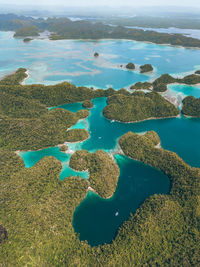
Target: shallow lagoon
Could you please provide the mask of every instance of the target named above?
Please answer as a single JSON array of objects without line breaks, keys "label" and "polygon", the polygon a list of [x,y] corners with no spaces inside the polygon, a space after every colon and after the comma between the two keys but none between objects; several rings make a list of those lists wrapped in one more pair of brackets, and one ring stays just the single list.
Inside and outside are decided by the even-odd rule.
[{"label": "shallow lagoon", "polygon": [[[0,77],[15,70],[20,67],[24,67],[28,69],[30,77],[24,83],[37,83],[54,84],[59,82],[68,80],[77,85],[81,86],[85,85],[103,88],[111,86],[117,89],[129,86],[138,81],[144,81],[151,80],[164,73],[168,73],[174,75],[184,75],[199,68],[199,49],[189,49],[160,45],[124,40],[101,40],[97,41],[81,40],[67,40],[51,41],[47,39],[36,39],[28,43],[24,43],[22,39],[16,39],[12,38],[14,32],[0,32]],[[155,72],[151,75],[147,75],[141,74],[137,71],[128,71],[120,68],[120,64],[126,64],[131,61],[138,65],[150,63],[154,66]],[[95,51],[99,51],[100,57],[95,59],[93,55]]]}]

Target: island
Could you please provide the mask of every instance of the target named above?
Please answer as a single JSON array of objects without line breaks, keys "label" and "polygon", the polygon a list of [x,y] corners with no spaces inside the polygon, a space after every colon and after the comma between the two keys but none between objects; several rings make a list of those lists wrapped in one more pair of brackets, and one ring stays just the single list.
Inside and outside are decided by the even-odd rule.
[{"label": "island", "polygon": [[191,85],[198,84],[200,83],[200,76],[197,74],[191,74],[186,76],[182,78],[175,78],[168,74],[163,74],[152,83],[153,87],[153,90],[157,92],[165,92],[167,89],[167,85],[170,84],[174,83],[185,84]]},{"label": "island", "polygon": [[74,143],[75,142],[81,142],[87,140],[89,137],[89,132],[84,129],[70,129],[72,130],[68,130],[66,134],[65,140],[68,142]]},{"label": "island", "polygon": [[107,105],[103,111],[103,115],[107,118],[111,120],[116,120],[122,122],[136,122],[151,119],[165,118],[176,117],[180,114],[177,108],[160,95],[158,93],[152,92],[148,93],[138,92],[139,93],[134,93],[130,96],[123,95],[119,94],[108,97],[107,101]]},{"label": "island", "polygon": [[134,64],[130,62],[130,64],[129,62],[126,66],[126,68],[130,70],[134,70],[135,69],[135,65]]},{"label": "island", "polygon": [[28,38],[28,37],[23,40],[26,44],[27,43],[33,40],[32,38]]},{"label": "island", "polygon": [[200,115],[200,98],[196,98],[192,96],[188,96],[184,98],[182,102],[183,104],[182,109],[181,111],[183,115],[193,117],[198,117],[199,119]]},{"label": "island", "polygon": [[99,57],[99,53],[95,52],[94,55],[94,57]]},{"label": "island", "polygon": [[[119,168],[118,166],[112,158],[105,152],[101,150],[99,150],[94,153],[89,153],[89,152],[85,150],[80,150],[82,151],[77,151],[71,156],[70,161],[70,167],[78,171],[83,171],[88,170],[89,172],[89,179],[90,187],[99,195],[104,198],[108,198],[112,196],[114,194],[117,184],[119,176]],[[95,161],[95,166],[94,164]]]},{"label": "island", "polygon": [[[71,21],[70,19],[63,17],[45,18],[36,18],[25,16],[20,16],[13,14],[0,14],[0,30],[7,31],[16,31],[17,35],[24,36],[24,30],[17,33],[19,29],[24,27],[28,27],[31,29],[27,31],[25,36],[34,36],[31,34],[37,34],[39,31],[32,31],[31,27],[33,26],[38,28],[41,32],[46,30],[51,32],[50,40],[69,39],[126,39],[130,40],[150,42],[158,44],[168,44],[176,46],[191,47],[200,47],[200,40],[179,34],[175,34],[161,33],[154,31],[146,31],[142,29],[130,28],[119,26],[115,27],[98,21],[92,22],[86,20],[76,21]],[[188,26],[188,20],[186,24]]]},{"label": "island", "polygon": [[39,36],[40,29],[37,27],[33,25],[28,25],[26,26],[25,26],[21,28],[20,28],[15,32],[14,37],[26,37],[31,36],[35,37]]},{"label": "island", "polygon": [[136,83],[129,88],[133,90],[138,90],[142,89],[145,90],[149,90],[153,87],[151,83],[147,82],[138,82]]},{"label": "island", "polygon": [[151,64],[147,64],[140,66],[140,72],[143,73],[152,72],[153,70],[153,68]]},{"label": "island", "polygon": [[68,146],[65,144],[61,145],[60,144],[59,148],[61,152],[66,152],[68,150]]},{"label": "island", "polygon": [[93,107],[94,105],[90,100],[86,100],[84,101],[83,101],[82,105],[84,108],[88,108],[89,109]]}]

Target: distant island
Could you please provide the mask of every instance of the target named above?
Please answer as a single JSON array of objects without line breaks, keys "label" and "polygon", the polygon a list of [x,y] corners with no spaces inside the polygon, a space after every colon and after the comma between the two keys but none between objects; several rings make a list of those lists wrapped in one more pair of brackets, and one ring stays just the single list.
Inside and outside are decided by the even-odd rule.
[{"label": "distant island", "polygon": [[143,73],[149,72],[153,71],[153,68],[151,64],[147,64],[140,66],[140,72]]},{"label": "distant island", "polygon": [[144,89],[148,89],[152,88],[153,91],[158,92],[163,92],[167,91],[167,85],[170,84],[175,83],[191,85],[199,84],[200,82],[200,75],[198,75],[195,71],[195,74],[191,74],[186,76],[182,78],[175,78],[168,74],[162,74],[161,76],[151,83],[150,82],[146,82],[142,83],[143,82],[138,82],[130,87],[130,89],[136,89],[134,90]]},{"label": "distant island", "polygon": [[[40,33],[38,32],[47,30],[52,33],[50,37],[51,40],[70,39],[127,39],[131,40],[140,41],[150,42],[158,44],[168,44],[177,46],[190,47],[200,47],[200,40],[193,38],[184,36],[180,34],[172,34],[160,33],[153,31],[145,31],[141,29],[128,28],[121,26],[113,27],[105,24],[101,22],[94,23],[89,21],[84,20],[80,21],[74,21],[74,22],[67,18],[49,18],[45,19],[41,18],[35,19],[31,17],[19,16],[12,14],[0,14],[0,30],[12,31],[16,31],[15,36],[32,36],[36,36]],[[32,28],[33,26],[38,28]],[[29,30],[27,32],[27,26]]]},{"label": "distant island", "polygon": [[134,64],[130,62],[130,64],[129,62],[126,66],[126,68],[130,70],[134,70],[135,68],[135,64]]},{"label": "distant island", "polygon": [[25,38],[23,41],[26,43],[32,41],[34,39],[30,38]]},{"label": "distant island", "polygon": [[[31,36],[36,37],[34,36],[39,36],[40,29],[33,25],[27,25],[29,26],[25,26],[19,29],[15,32],[14,37],[26,37]],[[24,39],[24,40],[28,41],[26,40],[30,41],[32,39],[28,38],[30,39]]]}]

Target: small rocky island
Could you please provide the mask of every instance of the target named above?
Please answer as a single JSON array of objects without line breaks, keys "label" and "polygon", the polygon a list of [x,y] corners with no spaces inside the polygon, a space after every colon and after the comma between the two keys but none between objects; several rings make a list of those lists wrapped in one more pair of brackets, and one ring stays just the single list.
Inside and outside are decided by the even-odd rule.
[{"label": "small rocky island", "polygon": [[140,72],[143,73],[152,72],[153,70],[153,68],[151,64],[147,64],[140,66]]},{"label": "small rocky island", "polygon": [[27,43],[33,40],[32,38],[28,38],[28,37],[24,39],[23,42]]},{"label": "small rocky island", "polygon": [[94,57],[99,57],[99,53],[95,52],[94,55]]},{"label": "small rocky island", "polygon": [[126,66],[126,69],[130,70],[134,70],[135,68],[135,64],[130,62],[130,64],[129,62]]},{"label": "small rocky island", "polygon": [[91,102],[93,101],[88,100],[84,100],[86,101],[83,101],[82,106],[85,108],[89,109],[93,107],[95,105]]}]

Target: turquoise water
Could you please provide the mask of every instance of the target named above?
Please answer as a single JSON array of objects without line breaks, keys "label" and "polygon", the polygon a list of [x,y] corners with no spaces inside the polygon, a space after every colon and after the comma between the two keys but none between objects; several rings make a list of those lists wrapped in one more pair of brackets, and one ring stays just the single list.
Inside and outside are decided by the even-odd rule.
[{"label": "turquoise water", "polygon": [[[180,77],[199,69],[199,49],[188,49],[123,40],[108,40],[94,41],[70,40],[50,41],[46,39],[42,40],[38,39],[26,44],[21,40],[12,38],[13,32],[0,32],[0,77],[13,71],[20,67],[26,67],[29,72],[29,78],[25,80],[25,84],[36,83],[53,84],[67,80],[79,86],[90,86],[102,88],[113,87],[117,89],[128,86],[136,82],[152,80],[164,73],[168,73]],[[71,128],[88,129],[91,138],[81,143],[69,144],[69,153],[60,152],[58,146],[36,151],[22,152],[21,156],[24,160],[26,167],[31,167],[45,156],[53,156],[62,162],[62,170],[60,174],[60,180],[72,175],[76,175],[88,179],[88,172],[76,172],[69,167],[69,160],[72,153],[79,149],[86,149],[92,152],[101,149],[108,152],[117,151],[117,141],[120,136],[129,131],[140,132],[154,130],[160,135],[162,147],[175,152],[192,166],[200,167],[200,119],[189,119],[184,117],[169,119],[144,121],[144,122],[127,124],[109,121],[103,117],[102,111],[106,104],[106,98],[93,99],[94,106],[90,111],[90,116],[85,120],[81,120]],[[75,231],[79,233],[82,240],[87,240],[92,245],[100,244],[111,241],[115,236],[118,228],[129,216],[130,212],[134,213],[141,203],[149,196],[155,193],[169,193],[169,179],[160,172],[154,169],[120,155],[116,155],[115,159],[120,168],[120,179],[114,196],[110,199],[102,199],[90,191],[87,196],[75,211],[73,223]],[[177,97],[190,95],[200,97],[200,86],[170,85],[168,90]],[[150,63],[154,66],[154,73],[150,75],[139,74],[137,65],[136,71],[128,71],[119,67],[120,64],[125,64],[131,61],[139,65]],[[59,106],[74,112],[83,109],[80,103]],[[93,56],[95,51],[100,53],[99,59]]]},{"label": "turquoise water", "polygon": [[[199,59],[199,50],[195,49],[189,49],[144,43],[126,40],[101,40],[97,41],[77,40],[67,40],[51,41],[47,39],[42,40],[38,39],[34,40],[29,43],[25,43],[20,39],[16,39],[12,38],[13,32],[0,32],[0,77],[15,70],[19,67],[24,67],[28,69],[30,77],[24,83],[37,83],[54,84],[65,80],[70,81],[76,85],[83,86],[90,86],[102,88],[106,88],[112,86],[116,89],[122,88],[131,85],[136,82],[151,80],[164,73],[168,73],[174,75],[182,75],[200,68]],[[124,65],[131,61],[138,65],[150,63],[154,66],[155,72],[151,75],[147,75],[141,74],[137,71],[129,71],[119,68],[120,63]],[[95,51],[99,51],[100,57],[95,59],[93,55]]]},{"label": "turquoise water", "polygon": [[183,96],[184,97],[192,95],[193,96],[197,98],[199,98],[200,96],[200,85],[190,86],[191,85],[177,84],[171,84],[173,85],[168,85],[168,89],[172,91],[177,95],[179,94]]},{"label": "turquoise water", "polygon": [[69,160],[71,155],[66,153],[61,152],[58,147],[52,147],[50,148],[44,149],[36,151],[21,152],[20,155],[23,159],[25,164],[25,167],[29,168],[33,166],[40,160],[44,157],[48,156],[52,156],[61,161],[62,165],[62,170],[59,176],[60,180],[62,180],[70,176],[79,176],[83,178],[88,178],[88,172],[79,172],[72,170],[69,166]]},{"label": "turquoise water", "polygon": [[157,170],[153,168],[120,155],[116,155],[115,158],[120,168],[120,175],[117,188],[112,198],[108,199],[103,199],[94,193],[90,191],[87,196],[77,208],[74,214],[73,225],[74,229],[80,236],[80,240],[87,240],[89,244],[93,246],[106,243],[110,243],[116,235],[118,229],[124,221],[128,219],[131,213],[134,213],[136,210],[145,199],[151,195],[158,193],[165,194],[169,192],[170,186],[169,178]]},{"label": "turquoise water", "polygon": [[99,149],[102,149],[108,152],[116,149],[117,144],[117,140],[120,136],[129,131],[138,132],[136,133],[152,130],[156,131],[159,135],[161,140],[162,147],[175,152],[187,162],[187,163],[197,167],[200,166],[200,119],[193,118],[193,119],[184,117],[167,119],[153,120],[148,120],[143,122],[135,123],[125,123],[113,122],[105,118],[102,113],[103,108],[106,106],[106,98],[97,98],[93,100],[94,106],[90,111],[90,115],[88,119],[88,123],[90,135],[90,139],[89,139],[82,143],[69,145],[72,150],[82,149],[86,149],[91,152],[93,152]]}]

